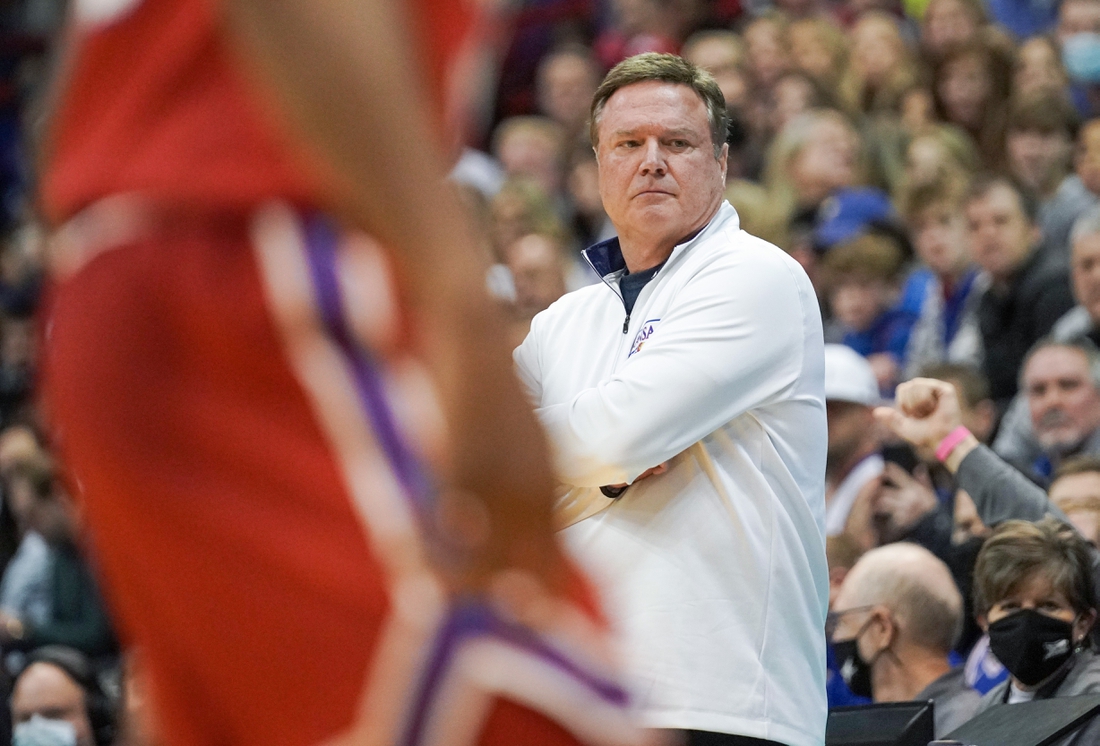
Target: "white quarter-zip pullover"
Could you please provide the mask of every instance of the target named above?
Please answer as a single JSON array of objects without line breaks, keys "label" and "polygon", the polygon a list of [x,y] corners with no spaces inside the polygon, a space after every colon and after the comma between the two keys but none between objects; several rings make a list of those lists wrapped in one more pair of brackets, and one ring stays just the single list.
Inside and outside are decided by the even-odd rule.
[{"label": "white quarter-zip pullover", "polygon": [[[529,335],[514,355],[554,447],[560,478],[570,490],[560,507],[567,545],[601,586],[612,617],[623,636],[625,656],[640,695],[645,725],[733,733],[799,746],[822,746],[826,719],[824,623],[829,593],[824,543],[824,475],[826,440],[822,325],[815,293],[802,268],[783,251],[742,231],[735,210],[726,202],[698,235],[676,247],[666,263],[642,291],[628,317],[617,289],[625,267],[617,240],[600,243],[585,254],[605,282],[566,295],[535,318]],[[668,460],[668,472],[633,483],[617,500],[604,497],[599,487],[632,482],[647,469]]]}]

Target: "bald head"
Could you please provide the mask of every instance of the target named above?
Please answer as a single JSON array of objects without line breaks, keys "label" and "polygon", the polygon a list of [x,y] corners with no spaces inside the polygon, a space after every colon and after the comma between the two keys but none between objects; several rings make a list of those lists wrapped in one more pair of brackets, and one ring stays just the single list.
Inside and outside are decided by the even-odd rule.
[{"label": "bald head", "polygon": [[867,552],[848,573],[837,597],[835,608],[842,609],[879,605],[887,606],[897,621],[900,634],[911,644],[947,653],[952,648],[962,623],[963,601],[947,566],[929,551],[917,545],[908,543],[894,543]]},{"label": "bald head", "polygon": [[77,746],[95,746],[91,725],[86,705],[85,693],[81,686],[60,667],[51,663],[40,661],[31,664],[21,673],[15,682],[10,702],[12,721],[14,726],[26,722],[36,715],[49,719],[63,720],[71,724],[75,730]]}]

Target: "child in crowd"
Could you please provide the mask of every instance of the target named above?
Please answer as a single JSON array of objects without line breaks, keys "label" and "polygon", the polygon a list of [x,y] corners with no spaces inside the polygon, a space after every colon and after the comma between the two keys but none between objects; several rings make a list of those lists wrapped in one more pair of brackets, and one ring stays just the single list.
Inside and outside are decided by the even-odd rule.
[{"label": "child in crowd", "polygon": [[832,318],[826,331],[827,341],[841,341],[869,359],[880,389],[884,392],[891,392],[905,363],[905,354],[915,317],[910,311],[898,307],[900,272],[904,254],[894,239],[873,231],[862,235],[829,250],[823,261],[823,283],[827,305]]},{"label": "child in crowd", "polygon": [[911,378],[928,366],[945,362],[977,366],[981,363],[982,343],[976,315],[977,303],[985,284],[972,260],[966,234],[966,220],[962,210],[966,186],[957,180],[944,177],[925,184],[918,184],[907,193],[904,200],[909,236],[919,258],[925,266],[909,275],[902,296],[920,298],[919,313],[906,350],[905,378]]}]

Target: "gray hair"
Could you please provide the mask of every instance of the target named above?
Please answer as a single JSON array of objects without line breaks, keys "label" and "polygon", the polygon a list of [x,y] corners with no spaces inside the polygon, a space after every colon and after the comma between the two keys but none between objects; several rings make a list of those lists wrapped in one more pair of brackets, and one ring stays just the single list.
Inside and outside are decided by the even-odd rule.
[{"label": "gray hair", "polygon": [[655,81],[688,86],[701,98],[706,107],[715,157],[719,158],[728,136],[729,117],[723,95],[717,83],[709,73],[678,56],[651,52],[633,56],[619,63],[607,75],[595,93],[590,111],[589,132],[593,148],[598,147],[598,124],[606,104],[613,94],[621,88],[641,82]]},{"label": "gray hair", "polygon": [[1100,234],[1100,206],[1094,206],[1077,218],[1073,224],[1070,235],[1070,246],[1074,244],[1081,238],[1089,235]]},{"label": "gray hair", "polygon": [[864,554],[850,572],[845,584],[851,580],[857,583],[853,594],[856,605],[883,605],[890,609],[904,633],[914,644],[946,653],[952,649],[962,630],[964,610],[962,597],[947,566],[927,549],[911,543],[899,542],[874,549]]},{"label": "gray hair", "polygon": [[1024,372],[1028,364],[1034,355],[1044,349],[1052,347],[1060,347],[1078,350],[1085,356],[1091,380],[1093,386],[1100,390],[1100,351],[1092,340],[1083,335],[1074,336],[1066,339],[1061,339],[1048,335],[1035,342],[1027,352],[1020,367],[1018,386],[1020,390],[1026,392],[1024,384]]}]

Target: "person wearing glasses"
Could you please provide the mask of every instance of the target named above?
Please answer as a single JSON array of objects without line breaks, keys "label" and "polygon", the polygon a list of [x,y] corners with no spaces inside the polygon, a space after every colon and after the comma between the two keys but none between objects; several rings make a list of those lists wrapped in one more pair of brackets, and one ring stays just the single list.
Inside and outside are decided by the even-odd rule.
[{"label": "person wearing glasses", "polygon": [[981,695],[965,684],[962,666],[952,668],[947,658],[962,628],[963,600],[947,566],[924,547],[909,543],[893,543],[867,552],[846,576],[827,621],[827,632],[842,677],[854,694],[871,698],[875,702],[934,701],[935,736],[946,735],[970,719],[977,710]]}]

